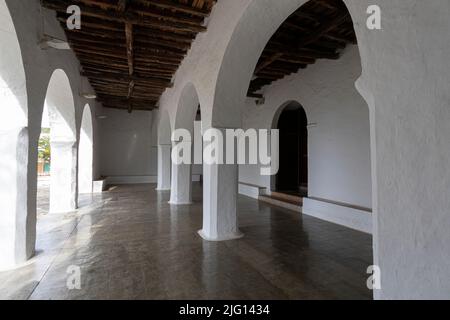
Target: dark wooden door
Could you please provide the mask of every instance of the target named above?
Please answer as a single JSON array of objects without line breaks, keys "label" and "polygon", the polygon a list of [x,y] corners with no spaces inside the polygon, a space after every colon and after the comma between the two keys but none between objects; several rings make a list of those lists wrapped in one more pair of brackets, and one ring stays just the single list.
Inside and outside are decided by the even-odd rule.
[{"label": "dark wooden door", "polygon": [[288,107],[280,116],[278,123],[278,128],[280,131],[280,165],[276,180],[276,191],[302,194],[306,192],[308,183],[308,171],[307,122],[306,115],[302,107],[292,109]]}]

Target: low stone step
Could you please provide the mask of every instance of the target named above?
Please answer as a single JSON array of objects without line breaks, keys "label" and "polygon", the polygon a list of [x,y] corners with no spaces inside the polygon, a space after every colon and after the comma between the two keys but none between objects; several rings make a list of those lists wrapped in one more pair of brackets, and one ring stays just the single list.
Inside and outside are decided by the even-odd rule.
[{"label": "low stone step", "polygon": [[259,195],[259,200],[266,203],[286,209],[291,210],[297,212],[301,212],[302,208],[302,200],[301,202],[295,201],[297,202],[282,200],[284,199],[280,199],[273,196],[261,195],[260,197]]},{"label": "low stone step", "polygon": [[303,198],[301,196],[284,193],[280,192],[276,192],[273,191],[269,194],[271,195],[265,195],[267,196],[275,199],[293,204],[299,205],[301,206],[303,202]]}]

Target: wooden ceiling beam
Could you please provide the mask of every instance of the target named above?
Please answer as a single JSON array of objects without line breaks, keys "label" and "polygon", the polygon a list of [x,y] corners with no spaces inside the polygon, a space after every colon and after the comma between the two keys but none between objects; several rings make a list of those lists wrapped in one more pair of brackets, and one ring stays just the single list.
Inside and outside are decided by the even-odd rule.
[{"label": "wooden ceiling beam", "polygon": [[173,11],[180,12],[188,14],[205,18],[209,15],[209,11],[189,6],[171,1],[165,0],[135,0],[136,2],[150,6],[153,6],[158,7],[162,9],[167,9]]},{"label": "wooden ceiling beam", "polygon": [[[120,65],[116,63],[112,64],[103,63],[91,60],[85,60],[81,57],[82,63],[82,67],[83,71],[97,73],[99,72],[115,74],[126,74],[128,70],[128,64],[120,64]],[[166,69],[156,64],[148,64],[144,66],[135,66],[135,76],[145,78],[154,78],[163,79],[169,81],[176,70],[175,68]]]},{"label": "wooden ceiling beam", "polygon": [[140,83],[140,82],[145,83],[149,83],[157,85],[160,85],[164,87],[173,87],[173,82],[169,81],[163,79],[151,77],[141,77],[134,75],[129,75],[124,73],[104,72],[82,71],[80,75],[87,77],[97,78],[114,81],[130,82],[133,81]]},{"label": "wooden ceiling beam", "polygon": [[[123,35],[123,31],[119,32],[99,32],[94,29],[85,28],[78,30],[68,30],[66,35],[75,41],[105,44],[111,45],[113,42],[118,45],[122,46],[125,41],[125,36]],[[190,40],[183,42],[168,40],[157,38],[152,35],[152,37],[139,35],[135,27],[134,32],[134,38],[136,45],[151,45],[152,47],[159,48],[162,50],[174,50],[185,53],[190,49]]]},{"label": "wooden ceiling beam", "polygon": [[306,20],[312,21],[316,23],[320,22],[319,21],[319,18],[315,15],[310,13],[299,10],[292,14],[299,18],[304,19],[308,19]]},{"label": "wooden ceiling beam", "polygon": [[[157,63],[165,65],[177,65],[183,60],[184,56],[172,55],[165,53],[153,52],[151,49],[145,52],[139,51],[135,52],[135,60],[143,63],[148,62]],[[77,43],[72,43],[71,46],[73,50],[77,53],[82,53],[90,55],[96,55],[106,57],[110,57],[118,59],[127,59],[126,50],[113,50],[100,48],[94,49],[89,46],[84,46]]]},{"label": "wooden ceiling beam", "polygon": [[[99,90],[99,94],[100,92],[106,93],[111,96],[114,96],[121,99],[128,100],[127,98],[128,88],[128,84],[120,84],[122,85],[112,83],[104,82],[95,82]],[[144,90],[147,87],[139,87],[138,95],[142,97],[149,98],[159,98],[159,96],[166,88],[154,88],[151,90]],[[133,96],[132,99],[138,98],[137,96]],[[141,88],[145,88],[143,89],[141,91]]]},{"label": "wooden ceiling beam", "polygon": [[[115,38],[116,37],[123,38],[123,23],[118,24],[105,21],[98,22],[98,20],[85,18],[83,21],[83,29],[66,30],[66,32],[88,34],[94,34],[103,37]],[[168,32],[153,28],[148,28],[140,26],[135,27],[135,36],[138,37],[159,40],[164,40],[172,42],[190,45],[195,36],[194,34],[180,34]],[[58,14],[58,21],[65,24],[67,19],[66,15]]]},{"label": "wooden ceiling beam", "polygon": [[125,97],[126,95],[126,90],[124,95],[123,92],[119,92],[108,90],[103,89],[105,88],[98,88],[98,96],[97,100],[101,103],[103,103],[106,101],[114,101],[117,103],[124,104],[128,105],[127,102],[130,101],[134,104],[138,104],[138,102],[144,102],[148,100],[154,101],[158,101],[160,94],[163,92],[156,92],[151,95],[142,95],[138,97],[132,97],[132,99],[128,99]]},{"label": "wooden ceiling beam", "polygon": [[[136,106],[134,108],[135,110],[144,111],[151,111],[158,108],[157,107],[155,104],[152,105],[144,107],[140,107]],[[110,105],[103,104],[104,107],[107,108],[119,110],[128,110],[125,108],[122,107],[124,106]]]},{"label": "wooden ceiling beam", "polygon": [[133,25],[130,23],[125,23],[126,44],[127,57],[129,69],[129,75],[132,76],[134,72],[134,50],[133,29]]},{"label": "wooden ceiling beam", "polygon": [[[129,106],[129,102],[130,100],[120,99],[116,97],[111,97],[107,95],[102,95],[101,102],[104,106],[105,104],[119,106],[123,108],[127,108]],[[135,108],[145,108],[152,107],[156,104],[157,100],[153,99],[150,99],[146,98],[145,100],[139,99],[132,99],[131,102]]]},{"label": "wooden ceiling beam", "polygon": [[123,13],[126,11],[129,4],[129,0],[117,0],[118,4],[117,2],[117,11]]},{"label": "wooden ceiling beam", "polygon": [[[99,0],[74,0],[91,8],[93,6],[101,8],[103,10],[112,10],[124,13],[128,9],[134,13],[141,15],[155,18],[172,20],[176,22],[182,22],[195,25],[201,24],[206,16],[202,16],[184,13],[180,11],[168,10],[163,10],[159,7],[154,5],[155,0],[149,1],[132,0],[132,4],[130,0],[116,0],[118,4],[114,4],[113,1],[107,2]],[[194,11],[197,9],[190,7]]]},{"label": "wooden ceiling beam", "polygon": [[[115,23],[112,23],[108,21],[100,21],[97,19],[93,19],[89,20],[85,18],[82,22],[83,27],[79,30],[70,30],[73,32],[81,32],[81,30],[89,29],[93,29],[97,31],[98,32],[114,32],[121,33],[122,31],[119,24]],[[67,20],[67,16],[65,13],[57,12],[57,19],[61,24],[65,24]],[[93,21],[90,20],[95,20]],[[67,28],[66,31],[67,33]]]},{"label": "wooden ceiling beam", "polygon": [[159,30],[159,29],[138,26],[136,29],[136,36],[141,36],[145,38],[160,39],[188,44],[190,45],[195,38],[196,34],[194,33],[187,33],[181,34]]},{"label": "wooden ceiling beam", "polygon": [[[134,51],[133,44],[134,46],[133,32],[133,26],[131,23],[127,22],[126,24],[125,22],[125,34],[127,50],[128,70],[128,74],[132,79],[134,72]],[[128,92],[127,96],[128,104],[128,113],[131,113],[133,110],[133,105],[131,102],[131,97],[133,96],[134,84],[134,80],[131,79],[128,85]],[[126,3],[126,0],[122,0],[122,2],[125,1]]]},{"label": "wooden ceiling beam", "polygon": [[[206,30],[205,19],[211,12],[215,0],[41,0],[41,5],[56,12],[56,17],[65,31],[70,45],[82,65],[82,75],[86,76],[99,97],[114,99],[103,103],[104,106],[131,110],[136,109],[150,110],[155,108],[160,96],[167,88],[172,86],[172,78],[198,33]],[[68,30],[66,26],[67,15],[66,10],[69,5],[78,5],[82,12],[82,29]]]},{"label": "wooden ceiling beam", "polygon": [[270,57],[261,62],[256,68],[254,73],[257,74],[265,68],[267,67],[277,60],[282,57],[284,53],[280,52],[276,52],[278,53],[275,53]]},{"label": "wooden ceiling beam", "polygon": [[316,0],[315,3],[319,5],[328,9],[332,10],[336,9],[336,6],[331,2],[333,1],[327,0]]},{"label": "wooden ceiling beam", "polygon": [[247,96],[247,97],[257,99],[262,99],[265,97],[262,94],[250,93]]},{"label": "wooden ceiling beam", "polygon": [[[311,34],[301,39],[296,47],[297,51],[307,46],[321,38],[324,34],[332,30],[349,18],[349,12],[340,12],[332,19],[326,22],[320,24],[320,26],[315,29]],[[286,53],[283,52],[277,52],[257,66],[255,73],[256,74],[280,58]]]},{"label": "wooden ceiling beam", "polygon": [[[120,96],[128,97],[129,87],[129,83],[123,83],[107,81],[101,79],[97,80],[92,77],[91,82],[103,88],[99,88],[105,92],[109,92],[112,94],[116,93],[120,93]],[[147,96],[157,96],[164,91],[166,87],[159,86],[146,83],[134,83],[133,94],[132,98],[135,98],[137,94]]]},{"label": "wooden ceiling beam", "polygon": [[305,68],[309,65],[315,63],[317,59],[339,59],[339,51],[351,43],[356,45],[356,37],[350,15],[342,0],[311,0],[300,8],[285,21],[269,41],[260,58],[254,73],[256,78],[251,81],[249,88],[249,94],[255,93],[263,87],[289,74]]},{"label": "wooden ceiling beam", "polygon": [[[322,37],[317,40],[317,42],[326,41],[333,41],[333,43],[339,42],[340,44],[345,46],[348,43],[350,43],[354,41],[353,37],[342,35],[337,32],[331,31],[322,35]],[[285,42],[283,43],[290,42],[294,43],[298,42],[298,36],[299,32],[297,31],[293,31],[289,32],[283,32],[277,33],[276,37],[277,38],[270,42]]]},{"label": "wooden ceiling beam", "polygon": [[[172,50],[165,48],[166,49],[159,48],[155,46],[143,46],[137,47],[135,44],[133,52],[135,58],[139,58],[143,59],[156,57],[163,58],[168,61],[173,61],[177,64],[185,58],[185,53],[181,51]],[[113,44],[109,44],[104,42],[99,43],[99,45],[93,46],[91,42],[79,41],[71,41],[71,44],[74,49],[78,48],[83,49],[90,50],[94,54],[97,52],[113,53],[126,58],[127,56],[126,45],[122,44],[117,45]]]},{"label": "wooden ceiling beam", "polygon": [[[305,49],[307,48],[299,50],[288,50],[284,49],[284,52],[286,52],[286,55],[290,57],[295,57],[300,59],[303,58],[316,59],[314,60],[320,59],[324,59],[335,60],[339,58],[339,54],[335,52],[326,51],[320,50]],[[280,49],[279,49],[273,48],[275,49],[268,49],[266,50],[267,54],[269,54],[280,51]],[[277,60],[282,62],[283,58],[284,57],[282,57]],[[263,54],[264,58],[265,54]]]},{"label": "wooden ceiling beam", "polygon": [[136,99],[126,99],[120,98],[108,97],[101,95],[99,96],[99,100],[100,102],[108,104],[108,103],[115,104],[119,104],[128,105],[128,102],[130,102],[137,105],[140,104],[145,104],[145,102],[144,100]]},{"label": "wooden ceiling beam", "polygon": [[300,42],[299,47],[304,47],[316,41],[328,32],[334,29],[344,22],[350,18],[348,11],[344,11],[346,12],[339,12],[334,18],[323,23],[317,28],[308,36],[304,37]]},{"label": "wooden ceiling beam", "polygon": [[[180,32],[191,32],[196,33],[206,31],[206,26],[187,23],[183,20],[169,19],[164,15],[159,16],[159,18],[143,16],[129,11],[124,13],[109,10],[107,11],[84,5],[81,0],[70,0],[70,3],[79,5],[84,16],[110,21],[121,23],[129,23],[137,25],[152,27],[154,28],[172,30]],[[41,0],[42,5],[47,8],[65,14],[69,2],[55,0]]]}]

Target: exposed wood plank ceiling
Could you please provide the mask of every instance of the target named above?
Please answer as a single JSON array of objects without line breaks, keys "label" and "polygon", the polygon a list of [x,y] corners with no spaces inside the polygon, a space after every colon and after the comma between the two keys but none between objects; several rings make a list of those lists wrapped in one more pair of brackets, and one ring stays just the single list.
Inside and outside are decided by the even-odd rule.
[{"label": "exposed wood plank ceiling", "polygon": [[249,87],[248,96],[258,98],[262,96],[256,93],[263,87],[290,74],[295,73],[311,64],[315,63],[317,59],[338,59],[340,51],[350,44],[356,44],[356,38],[350,14],[342,0],[311,0],[301,7],[286,20],[272,37],[266,46],[259,60]]},{"label": "exposed wood plank ceiling", "polygon": [[[204,20],[209,15],[216,0],[41,0],[42,6],[57,11],[57,17],[65,31],[70,45],[80,61],[82,68],[82,76],[87,76],[97,95],[97,99],[106,107],[131,110],[151,110],[156,107],[159,98],[166,88],[171,87],[172,78],[185,56],[197,34],[206,30]],[[81,8],[82,20],[80,30],[67,30],[66,21],[68,17],[66,11],[69,5],[77,5]]]}]

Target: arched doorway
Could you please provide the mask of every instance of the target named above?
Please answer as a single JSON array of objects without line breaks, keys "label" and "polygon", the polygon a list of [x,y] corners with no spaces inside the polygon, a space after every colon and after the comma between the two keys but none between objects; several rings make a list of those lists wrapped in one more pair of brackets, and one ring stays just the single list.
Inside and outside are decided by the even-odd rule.
[{"label": "arched doorway", "polygon": [[308,123],[306,113],[302,106],[296,102],[291,102],[282,108],[278,116],[275,120],[274,127],[279,130],[279,170],[275,178],[274,191],[307,197],[308,193],[308,132],[307,127]]},{"label": "arched doorway", "polygon": [[28,120],[27,99],[26,78],[20,46],[13,22],[5,1],[1,0],[0,5],[0,42],[2,46],[0,53],[0,103],[1,107],[0,128],[0,253],[0,270],[12,267],[25,261],[33,254],[34,246],[29,245],[32,241],[27,241],[27,217],[28,213],[27,204],[28,152]]},{"label": "arched doorway", "polygon": [[92,193],[93,183],[93,133],[92,116],[90,106],[87,104],[84,108],[82,119],[80,136],[78,162],[78,190],[80,194]]},{"label": "arched doorway", "polygon": [[[44,112],[42,119],[42,130],[39,144],[40,146],[39,159],[49,166],[47,178],[45,173],[38,180],[38,214],[71,212],[77,208],[76,177],[77,148],[76,141],[75,116],[74,101],[69,79],[63,70],[59,69],[54,71],[51,77],[46,94]],[[49,146],[42,156],[42,147],[47,148],[47,144]],[[48,206],[45,204],[48,200]]]},{"label": "arched doorway", "polygon": [[203,156],[202,124],[201,109],[199,104],[195,117],[194,124],[193,149],[193,157],[192,180],[194,182],[198,182],[202,183],[203,179],[203,166],[200,162],[202,160]]}]

